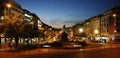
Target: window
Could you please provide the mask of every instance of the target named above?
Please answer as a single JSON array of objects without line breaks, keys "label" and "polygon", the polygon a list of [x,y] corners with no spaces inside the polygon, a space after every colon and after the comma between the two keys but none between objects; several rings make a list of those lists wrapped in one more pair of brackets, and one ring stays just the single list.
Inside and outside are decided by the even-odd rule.
[{"label": "window", "polygon": [[117,32],[120,32],[120,29],[117,29]]}]

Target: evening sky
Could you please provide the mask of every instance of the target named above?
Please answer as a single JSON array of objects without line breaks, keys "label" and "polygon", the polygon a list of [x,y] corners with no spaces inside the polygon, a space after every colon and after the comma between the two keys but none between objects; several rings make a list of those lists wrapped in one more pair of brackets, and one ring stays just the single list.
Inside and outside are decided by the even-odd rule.
[{"label": "evening sky", "polygon": [[34,13],[45,23],[54,27],[62,27],[64,25],[70,26],[76,24],[76,23],[80,23],[86,20],[87,19],[97,15],[101,14],[107,10],[115,6],[120,6],[120,0],[14,0],[22,6],[22,8],[26,9],[33,13]]}]

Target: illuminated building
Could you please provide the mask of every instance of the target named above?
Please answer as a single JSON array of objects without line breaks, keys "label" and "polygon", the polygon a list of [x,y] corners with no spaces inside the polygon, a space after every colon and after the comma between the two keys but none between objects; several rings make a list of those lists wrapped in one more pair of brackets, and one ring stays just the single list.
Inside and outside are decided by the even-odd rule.
[{"label": "illuminated building", "polygon": [[102,16],[96,16],[94,17],[93,17],[89,19],[84,22],[84,27],[85,33],[89,36],[94,37],[95,36],[99,36],[101,34],[99,33],[95,34],[97,33],[94,31],[98,30],[96,31],[100,32],[100,17]]},{"label": "illuminated building", "polygon": [[2,14],[0,16],[1,20],[8,19],[15,19],[16,21],[16,19],[20,21],[23,21],[23,11],[21,5],[20,5],[13,0],[0,0],[1,5],[0,3],[1,7],[0,5],[1,10],[0,14]]},{"label": "illuminated building", "polygon": [[[0,0],[0,28],[2,28],[1,25],[5,26],[4,25],[6,24],[7,26],[6,22],[13,23],[15,22],[16,23],[15,27],[16,25],[19,30],[19,27],[23,26],[22,27],[26,25],[31,25],[33,29],[38,30],[38,27],[41,27],[40,25],[42,25],[42,24],[39,18],[36,14],[32,13],[29,11],[22,8],[21,5],[20,5],[13,0]],[[0,34],[0,38],[6,38],[3,33],[5,32],[1,33]],[[4,40],[4,42],[2,40],[3,44],[6,40]],[[0,41],[1,43],[1,39]],[[39,26],[38,25],[39,23]]]},{"label": "illuminated building", "polygon": [[24,13],[23,11],[24,15],[24,23],[26,24],[30,24],[33,18],[32,13],[31,15],[30,11],[23,9]]},{"label": "illuminated building", "polygon": [[116,7],[112,8],[103,13],[103,16],[101,18],[101,35],[111,36],[109,37],[113,39],[113,40],[119,38],[120,38],[120,7]]},{"label": "illuminated building", "polygon": [[[8,24],[5,22],[14,23],[15,21],[19,23],[16,24],[20,26],[21,23],[23,23],[23,17],[24,19],[23,11],[21,5],[20,5],[13,0],[0,0],[0,25],[2,26]],[[3,33],[0,33],[0,35],[1,39],[4,39],[5,37]],[[1,40],[0,43],[2,41],[3,44],[5,41],[6,43],[7,38],[4,42]],[[2,27],[1,26],[1,28],[2,28]]]}]

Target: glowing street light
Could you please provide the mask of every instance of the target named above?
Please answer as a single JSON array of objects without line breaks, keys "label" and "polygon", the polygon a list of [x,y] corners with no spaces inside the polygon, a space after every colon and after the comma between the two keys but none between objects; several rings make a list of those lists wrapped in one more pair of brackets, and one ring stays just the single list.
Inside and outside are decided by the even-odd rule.
[{"label": "glowing street light", "polygon": [[79,32],[83,32],[84,31],[82,27],[81,29],[80,27]]},{"label": "glowing street light", "polygon": [[97,30],[98,29],[94,30],[95,34],[98,34],[100,32]]},{"label": "glowing street light", "polygon": [[5,8],[11,8],[13,6],[9,3],[7,3],[6,5],[5,3],[4,15],[4,19],[6,19],[6,15],[7,9]]},{"label": "glowing street light", "polygon": [[[114,19],[114,24],[116,28],[116,19],[117,15],[114,13],[113,15]],[[115,36],[117,31],[115,27],[114,29],[114,34]]]},{"label": "glowing street light", "polygon": [[113,14],[113,17],[116,17],[116,14]]},{"label": "glowing street light", "polygon": [[118,31],[114,30],[115,33]]},{"label": "glowing street light", "polygon": [[11,8],[12,7],[10,3],[6,4],[7,8]]}]

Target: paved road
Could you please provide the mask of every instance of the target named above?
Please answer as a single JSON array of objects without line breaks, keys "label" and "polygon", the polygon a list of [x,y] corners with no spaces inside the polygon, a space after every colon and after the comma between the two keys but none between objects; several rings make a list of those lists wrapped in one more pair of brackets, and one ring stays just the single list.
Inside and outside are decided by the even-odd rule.
[{"label": "paved road", "polygon": [[65,53],[63,53],[58,54],[60,53],[57,54],[52,53],[54,54],[45,54],[41,55],[43,54],[37,55],[25,55],[23,56],[19,55],[15,55],[9,56],[12,54],[7,53],[9,54],[4,53],[6,54],[2,53],[4,54],[0,54],[0,58],[120,58],[120,48],[113,48],[111,49],[101,49],[97,50],[85,51],[77,52],[77,49],[76,51],[75,49],[76,53],[73,52],[72,54],[72,52],[64,54]]},{"label": "paved road", "polygon": [[119,56],[120,52],[120,44],[106,44],[101,46],[101,45],[92,44],[92,45],[79,49],[57,49],[45,48],[41,48],[33,50],[29,50],[18,52],[0,52],[0,58],[120,58],[120,54]]}]

